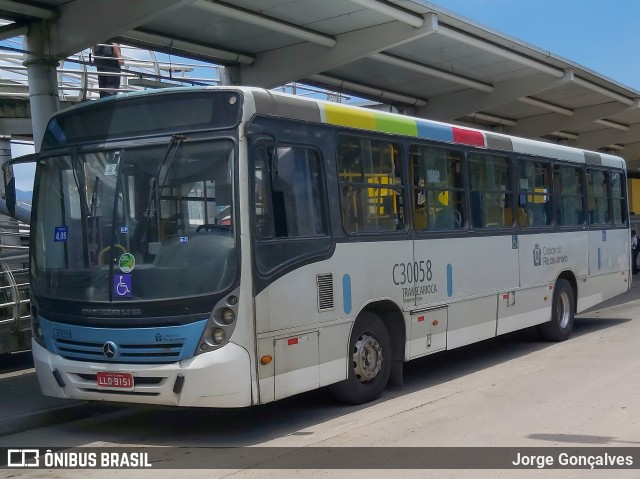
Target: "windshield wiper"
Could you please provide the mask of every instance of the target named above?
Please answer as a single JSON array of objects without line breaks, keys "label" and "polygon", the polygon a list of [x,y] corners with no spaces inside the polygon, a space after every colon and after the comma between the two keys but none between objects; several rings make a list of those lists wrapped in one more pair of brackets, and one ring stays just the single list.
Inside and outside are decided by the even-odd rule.
[{"label": "windshield wiper", "polygon": [[88,214],[87,219],[88,237],[89,253],[92,264],[97,264],[98,260],[98,251],[99,247],[98,242],[99,221],[97,215],[97,208],[99,197],[100,178],[96,176],[94,182],[90,205],[88,205]]},{"label": "windshield wiper", "polygon": [[[151,183],[148,200],[143,219],[146,223],[143,232],[142,242],[146,242],[148,234],[148,227],[152,217],[156,218],[156,227],[158,232],[160,227],[158,209],[159,209],[160,191],[163,187],[168,177],[169,172],[172,165],[175,160],[181,144],[186,139],[185,135],[176,134],[172,136],[166,149],[165,154]],[[166,163],[165,176],[160,184],[159,178]],[[152,204],[155,208],[152,214]],[[169,157],[173,150],[173,155]],[[160,185],[158,189],[159,182]]]},{"label": "windshield wiper", "polygon": [[[71,152],[71,165],[74,179],[78,192],[81,209],[81,225],[83,238],[87,238],[87,220],[90,212],[86,196],[86,180],[84,170],[79,167],[82,165],[76,150]],[[83,256],[86,267],[91,263],[91,259],[89,249],[88,241],[83,241]]]},{"label": "windshield wiper", "polygon": [[159,177],[164,164],[166,161],[165,175],[162,181],[159,185],[158,190],[159,194],[163,189],[168,177],[171,168],[174,162],[182,142],[186,139],[186,135],[175,135],[171,138],[176,140],[175,141],[176,146],[174,150],[173,154],[170,159],[166,162],[168,155],[166,155],[164,160],[160,165],[155,179],[159,181]]}]

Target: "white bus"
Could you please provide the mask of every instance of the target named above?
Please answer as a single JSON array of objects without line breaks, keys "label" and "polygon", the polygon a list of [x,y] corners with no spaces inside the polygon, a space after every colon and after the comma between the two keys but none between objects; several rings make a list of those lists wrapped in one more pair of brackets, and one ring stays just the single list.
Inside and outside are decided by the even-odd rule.
[{"label": "white bus", "polygon": [[50,120],[37,161],[30,252],[34,361],[43,393],[56,397],[187,406],[238,407],[262,404],[327,385],[348,403],[363,403],[380,397],[389,382],[402,383],[403,362],[536,325],[545,338],[559,342],[570,337],[575,314],[630,288],[630,241],[624,161],[619,157],[332,103],[294,97],[255,88],[228,88],[157,91],[119,96],[79,105],[57,114]]}]

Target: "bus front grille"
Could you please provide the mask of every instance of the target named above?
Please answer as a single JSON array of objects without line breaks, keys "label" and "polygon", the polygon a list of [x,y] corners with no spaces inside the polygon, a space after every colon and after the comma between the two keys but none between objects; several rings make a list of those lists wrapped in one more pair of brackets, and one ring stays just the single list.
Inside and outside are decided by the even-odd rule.
[{"label": "bus front grille", "polygon": [[183,342],[156,342],[149,344],[115,344],[115,348],[105,353],[106,346],[109,342],[102,343],[66,340],[58,338],[54,341],[56,353],[67,359],[81,361],[130,363],[147,364],[165,364],[179,361],[184,346]]}]

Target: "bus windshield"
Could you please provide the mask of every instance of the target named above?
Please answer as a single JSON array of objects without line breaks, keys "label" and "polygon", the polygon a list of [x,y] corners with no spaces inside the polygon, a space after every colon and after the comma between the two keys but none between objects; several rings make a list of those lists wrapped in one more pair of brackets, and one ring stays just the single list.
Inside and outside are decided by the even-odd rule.
[{"label": "bus windshield", "polygon": [[233,217],[233,196],[234,142],[226,139],[189,142],[182,136],[174,136],[168,144],[72,153],[40,159],[36,179],[37,198],[35,211],[32,268],[32,290],[35,295],[93,302],[166,299],[214,293],[228,288],[234,282],[237,266],[236,239]]}]

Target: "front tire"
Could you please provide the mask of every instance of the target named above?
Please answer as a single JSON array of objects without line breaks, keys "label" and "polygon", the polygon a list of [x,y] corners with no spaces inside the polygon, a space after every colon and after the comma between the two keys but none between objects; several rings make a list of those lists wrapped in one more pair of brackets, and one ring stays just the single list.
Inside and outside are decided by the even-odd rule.
[{"label": "front tire", "polygon": [[552,317],[550,322],[539,325],[539,330],[543,338],[546,340],[559,342],[568,339],[572,331],[574,321],[575,307],[575,294],[571,284],[566,280],[561,278],[557,280],[554,290],[552,309]]},{"label": "front tire", "polygon": [[355,405],[362,404],[375,400],[382,394],[386,387],[389,379],[392,359],[391,343],[388,332],[382,320],[376,314],[369,312],[364,312],[359,315],[354,324],[350,338],[348,359],[349,363],[348,376],[346,380],[331,386],[331,393],[340,401]]}]

